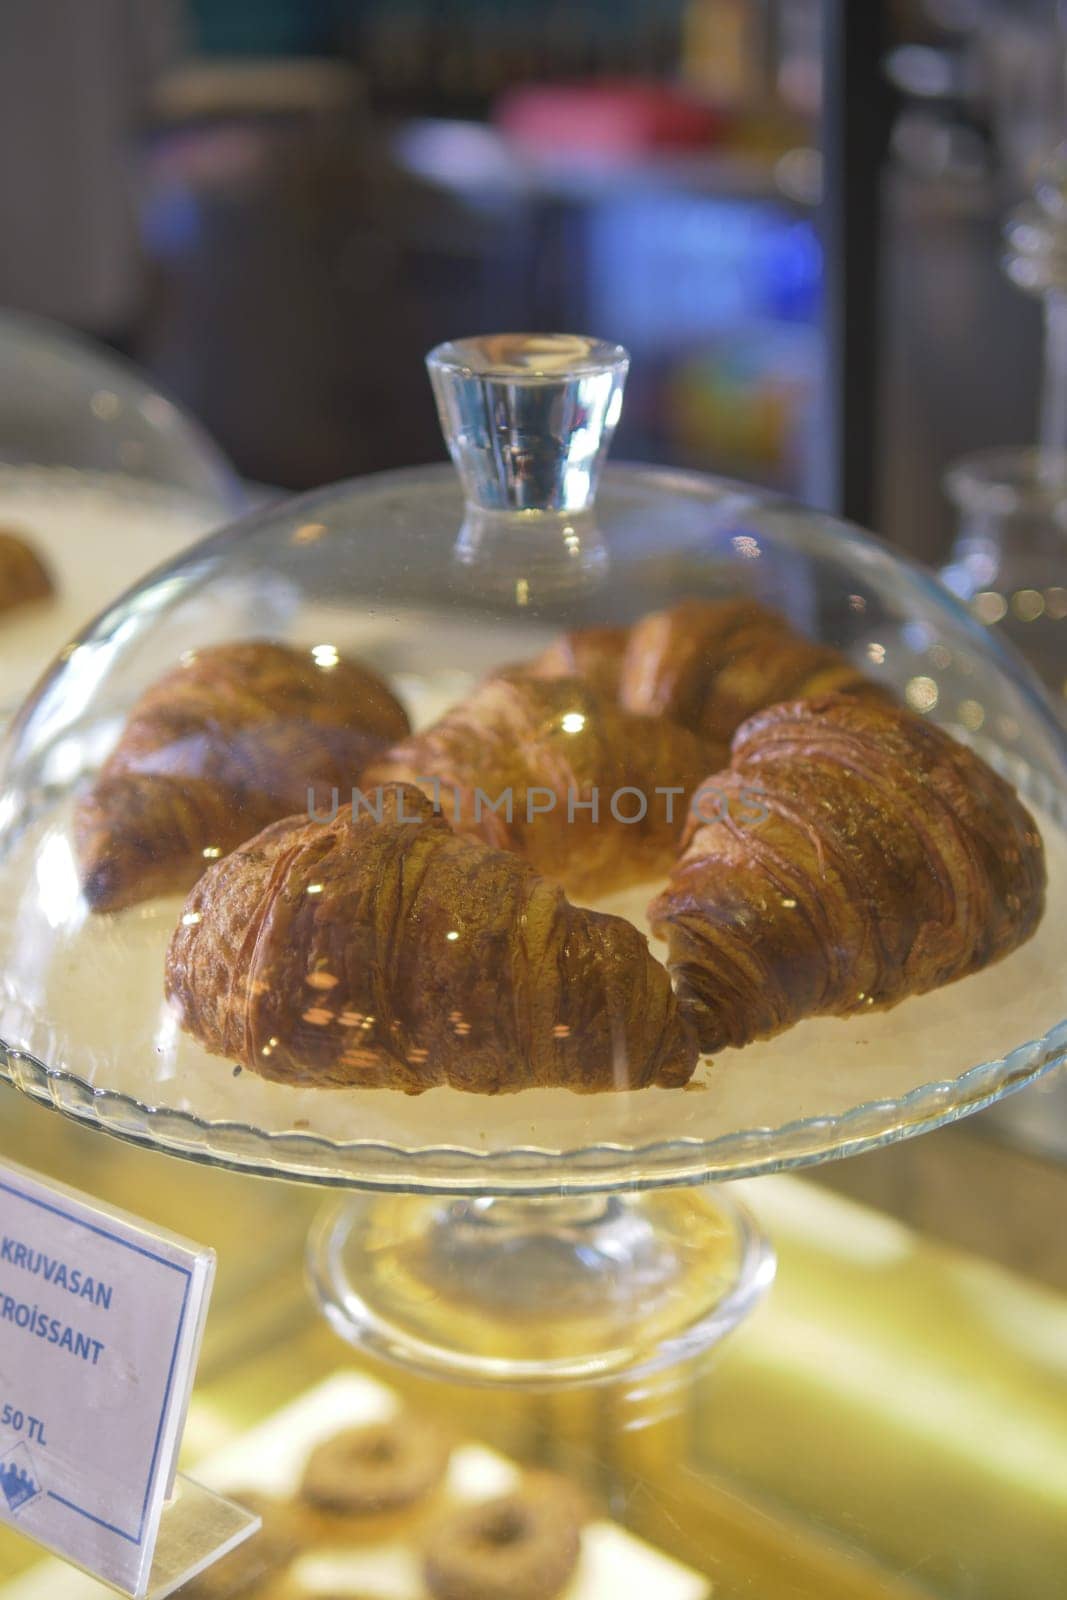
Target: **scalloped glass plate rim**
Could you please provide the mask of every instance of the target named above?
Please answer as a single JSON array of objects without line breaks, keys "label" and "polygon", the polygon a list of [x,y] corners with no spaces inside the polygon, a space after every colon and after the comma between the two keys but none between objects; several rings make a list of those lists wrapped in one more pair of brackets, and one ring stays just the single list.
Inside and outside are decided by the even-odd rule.
[{"label": "scalloped glass plate rim", "polygon": [[686,1137],[630,1146],[604,1142],[559,1150],[521,1145],[507,1151],[480,1151],[460,1146],[424,1146],[414,1149],[372,1141],[335,1142],[296,1130],[269,1133],[241,1123],[208,1121],[180,1109],[152,1106],[111,1089],[96,1088],[74,1074],[46,1066],[31,1055],[0,1042],[0,1079],[80,1123],[168,1154],[253,1174],[358,1189],[434,1193],[572,1193],[645,1188],[756,1176],[853,1155],[942,1127],[1029,1085],[1067,1060],[1067,1018],[1043,1036],[1020,1045],[1003,1057],[973,1066],[956,1078],[921,1085],[896,1099],[865,1102],[838,1116],[815,1116],[780,1126],[744,1129],[709,1140]]}]

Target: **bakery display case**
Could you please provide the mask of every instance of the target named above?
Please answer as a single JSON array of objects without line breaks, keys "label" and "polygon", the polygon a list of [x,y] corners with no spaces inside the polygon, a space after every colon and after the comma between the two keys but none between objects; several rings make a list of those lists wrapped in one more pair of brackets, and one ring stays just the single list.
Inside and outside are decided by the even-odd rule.
[{"label": "bakery display case", "polygon": [[[305,26],[287,3],[215,24],[196,0],[177,0],[184,27],[113,29],[80,52],[27,22],[8,99],[22,122],[7,210],[30,220],[45,169],[78,200],[12,235],[0,298],[70,317],[145,363],[147,380],[109,348],[0,309],[0,1187],[0,1600],[100,1600],[106,1582],[167,1600],[1062,1600],[1067,1559],[1064,904],[1067,887],[1067,731],[1061,702],[1067,413],[1063,151],[1000,230],[1041,157],[1034,116],[1023,163],[997,100],[1005,59],[1057,41],[938,6],[686,0],[648,30],[625,5],[469,25],[472,1],[410,5],[378,29],[335,8]],[[1029,406],[1040,329],[1045,314],[1045,380],[1037,429]],[[164,378],[259,489],[154,384]],[[618,45],[627,82],[603,78]]]},{"label": "bakery display case", "polygon": [[[693,1572],[718,1600],[1014,1600],[1059,1600],[1067,1543],[1061,1464],[1067,1437],[1062,1361],[1067,1313],[1067,1253],[1022,1275],[924,1237],[867,1207],[841,1201],[802,1176],[758,1180],[743,1186],[745,1203],[777,1242],[777,1286],[743,1334],[720,1347],[713,1359],[679,1367],[650,1384],[530,1395],[421,1382],[408,1373],[390,1372],[384,1384],[405,1408],[528,1472],[549,1471],[571,1482],[602,1520],[663,1557],[665,1569]],[[380,1366],[360,1365],[308,1306],[302,1285],[300,1232],[314,1212],[315,1191],[283,1183],[259,1184],[218,1169],[159,1161],[152,1152],[82,1135],[5,1090],[9,1135],[37,1170],[62,1173],[74,1135],[95,1193],[218,1244],[219,1278],[186,1434],[183,1468],[216,1487],[291,1495],[326,1390],[331,1432],[347,1419],[332,1401],[354,1387],[377,1394],[385,1376]],[[896,1148],[919,1165],[911,1183],[932,1186],[955,1150],[966,1147],[981,1179],[959,1187],[977,1238],[984,1222],[1004,1234],[1016,1174],[966,1123]],[[0,1529],[0,1592],[5,1600],[87,1600],[106,1592]],[[298,1593],[397,1600],[394,1564],[382,1583],[371,1583],[357,1550],[300,1557]],[[1029,1197],[1052,1216],[1062,1209],[1067,1173],[1049,1167],[1044,1190]],[[1030,1230],[1020,1214],[1011,1248],[1024,1259]],[[895,1154],[888,1150],[839,1168],[857,1174]]]},{"label": "bakery display case", "polygon": [[195,423],[118,356],[52,323],[5,310],[0,316],[0,712],[10,714],[51,659],[116,593],[245,508],[246,492],[216,447]]},{"label": "bakery display case", "polygon": [[342,1189],[311,1232],[311,1284],[331,1324],[356,1345],[429,1375],[540,1388],[647,1373],[700,1352],[738,1324],[770,1284],[774,1258],[762,1230],[722,1181],[826,1161],[939,1127],[1033,1080],[1062,1060],[1067,1042],[1059,962],[1067,857],[1065,733],[1028,670],[928,577],[855,528],[741,486],[684,473],[602,465],[622,403],[626,352],[575,336],[501,336],[440,347],[428,363],[454,466],[384,474],[263,510],[200,544],[117,601],[62,655],[10,730],[0,777],[3,1072],[18,1088],[86,1124],[192,1160]]}]

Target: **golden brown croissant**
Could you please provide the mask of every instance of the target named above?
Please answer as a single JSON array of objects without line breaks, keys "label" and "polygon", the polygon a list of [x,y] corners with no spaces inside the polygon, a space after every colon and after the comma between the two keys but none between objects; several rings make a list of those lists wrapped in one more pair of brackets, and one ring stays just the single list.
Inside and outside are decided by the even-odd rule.
[{"label": "golden brown croissant", "polygon": [[580,1092],[685,1083],[693,1068],[696,1050],[680,1019],[667,974],[634,926],[619,918],[578,909],[519,857],[454,834],[419,791],[396,786],[382,794],[380,818],[365,808],[349,808],[328,824],[294,818],[275,824],[210,869],[193,891],[167,957],[167,991],[185,1028],[209,1050],[270,1078],[292,1084],[397,1088],[413,1094],[440,1084],[485,1094],[558,1084]]},{"label": "golden brown croissant", "polygon": [[681,860],[649,914],[656,933],[667,940],[675,987],[705,1051],[743,1045],[815,1014],[849,1015],[868,1007],[883,1008],[976,971],[1012,951],[1032,934],[1042,915],[1045,878],[1042,842],[1035,823],[1011,787],[976,755],[935,726],[887,702],[833,695],[769,708],[747,721],[735,736],[731,765],[693,799]]},{"label": "golden brown croissant", "polygon": [[630,630],[623,626],[594,626],[575,630],[561,635],[536,657],[523,664],[521,670],[534,677],[546,678],[577,677],[585,680],[596,693],[605,699],[616,700],[619,694],[622,665]]},{"label": "golden brown croissant", "polygon": [[725,747],[745,718],[767,705],[831,692],[884,694],[839,652],[798,635],[780,615],[749,599],[705,601],[694,599],[643,617],[631,628],[621,672],[619,694],[622,705],[633,713],[666,715]]},{"label": "golden brown croissant", "polygon": [[146,692],[133,709],[114,752],[75,814],[75,836],[84,892],[93,910],[110,911],[134,904],[154,895],[187,889],[207,865],[271,822],[307,808],[310,791],[319,805],[333,788],[348,795],[370,757],[409,730],[406,714],[383,681],[361,663],[332,656],[321,666],[310,652],[271,642],[251,641],[223,645],[193,653]]},{"label": "golden brown croissant", "polygon": [[54,591],[53,579],[30,543],[18,533],[8,529],[0,531],[0,613],[14,609],[30,602],[50,597]]},{"label": "golden brown croissant", "polygon": [[411,782],[436,801],[454,829],[526,856],[537,869],[580,897],[597,894],[664,873],[675,857],[688,794],[714,762],[708,746],[680,726],[663,719],[635,717],[599,697],[579,678],[539,680],[521,671],[494,675],[432,726],[369,763],[363,787]]}]

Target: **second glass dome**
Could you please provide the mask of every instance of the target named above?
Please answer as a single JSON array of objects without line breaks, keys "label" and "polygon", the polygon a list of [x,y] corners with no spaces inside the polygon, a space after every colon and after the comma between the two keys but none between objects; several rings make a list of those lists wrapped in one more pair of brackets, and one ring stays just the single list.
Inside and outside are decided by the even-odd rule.
[{"label": "second glass dome", "polygon": [[[8,1077],[73,1114],[184,1155],[326,1181],[439,1190],[592,1188],[754,1172],[864,1147],[972,1110],[1052,1065],[1067,1051],[1062,955],[1067,899],[1067,745],[1032,677],[926,574],[835,519],[699,475],[622,466],[599,470],[618,411],[626,357],[612,346],[504,340],[449,346],[430,365],[456,466],[381,475],[266,509],[202,543],[128,594],[66,650],[10,731],[0,775],[0,1032]],[[1041,829],[1049,879],[1043,919],[1025,944],[980,972],[885,1009],[803,1019],[784,1032],[686,1059],[662,967],[666,946],[649,935],[648,904],[670,872],[662,840],[631,820],[674,790],[688,798],[729,759],[727,726],[702,745],[619,709],[604,676],[639,620],[650,643],[680,606],[741,600],[775,613],[780,637],[830,646],[811,693],[860,677],[976,751],[1017,788]],[[383,781],[405,783],[408,808],[480,803],[478,825],[450,819],[463,844],[407,847],[394,812],[388,849],[370,798]],[[320,845],[352,806],[366,844],[341,861]],[[556,1039],[574,1082],[534,1067],[522,1041]],[[450,1085],[416,1093],[435,1049],[448,1054]],[[767,664],[757,650],[733,684],[740,707]],[[631,1070],[618,1053],[659,1028],[649,1061]],[[583,918],[583,906],[625,919],[635,933]],[[683,639],[670,693],[684,697],[687,671]],[[605,779],[595,817],[588,782],[600,761]]]},{"label": "second glass dome", "polygon": [[209,437],[171,401],[151,387],[137,369],[108,350],[54,323],[21,313],[0,310],[0,716],[14,710],[73,631],[97,614],[116,592],[248,507],[243,485]]}]

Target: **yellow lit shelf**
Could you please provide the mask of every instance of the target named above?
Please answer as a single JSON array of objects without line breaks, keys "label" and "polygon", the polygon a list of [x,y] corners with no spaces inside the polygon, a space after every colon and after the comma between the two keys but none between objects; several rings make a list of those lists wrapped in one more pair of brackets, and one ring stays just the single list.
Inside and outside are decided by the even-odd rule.
[{"label": "yellow lit shelf", "polygon": [[[768,1302],[708,1361],[630,1392],[608,1389],[522,1397],[429,1385],[392,1372],[387,1380],[418,1404],[525,1464],[549,1464],[583,1479],[614,1519],[709,1577],[716,1600],[1058,1600],[1067,1595],[1067,1296],[918,1235],[906,1226],[807,1179],[773,1178],[738,1186],[777,1244],[780,1276]],[[188,1470],[339,1367],[352,1367],[352,1355],[314,1314],[303,1286],[302,1243],[320,1197],[311,1189],[251,1179],[150,1154],[71,1126],[4,1089],[2,1149],[12,1157],[217,1248],[220,1268],[183,1455]],[[0,1538],[0,1581],[25,1569],[38,1554],[13,1534]],[[996,1148],[990,1145],[984,1180],[995,1188]],[[935,1162],[943,1134],[917,1141]]]}]

